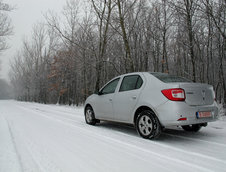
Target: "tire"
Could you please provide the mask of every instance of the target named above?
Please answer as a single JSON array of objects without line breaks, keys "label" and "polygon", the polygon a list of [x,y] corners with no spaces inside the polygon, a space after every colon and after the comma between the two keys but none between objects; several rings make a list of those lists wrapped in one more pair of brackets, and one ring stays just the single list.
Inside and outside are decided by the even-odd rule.
[{"label": "tire", "polygon": [[91,125],[95,125],[97,121],[95,118],[95,115],[93,110],[91,106],[87,106],[85,110],[85,120],[87,124]]},{"label": "tire", "polygon": [[197,132],[203,127],[199,124],[194,124],[192,125],[186,125],[181,127],[186,131],[193,132]]},{"label": "tire", "polygon": [[135,123],[136,129],[139,135],[144,138],[146,139],[151,138],[149,139],[154,139],[158,138],[161,133],[161,126],[158,119],[154,113],[150,110],[143,110],[138,116]]}]

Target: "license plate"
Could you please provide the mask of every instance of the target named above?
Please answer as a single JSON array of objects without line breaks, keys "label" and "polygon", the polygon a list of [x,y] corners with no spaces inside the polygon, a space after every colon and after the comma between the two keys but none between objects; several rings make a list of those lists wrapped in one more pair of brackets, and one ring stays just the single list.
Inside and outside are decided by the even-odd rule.
[{"label": "license plate", "polygon": [[197,119],[198,118],[207,118],[212,116],[212,113],[210,112],[196,112]]}]

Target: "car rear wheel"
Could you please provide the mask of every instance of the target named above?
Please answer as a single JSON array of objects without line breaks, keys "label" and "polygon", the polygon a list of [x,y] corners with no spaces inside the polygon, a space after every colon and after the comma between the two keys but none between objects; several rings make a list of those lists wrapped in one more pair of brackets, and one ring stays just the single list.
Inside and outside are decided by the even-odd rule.
[{"label": "car rear wheel", "polygon": [[85,120],[87,124],[91,125],[95,125],[97,121],[95,118],[94,112],[92,108],[93,107],[88,106],[87,108],[86,106],[85,113]]},{"label": "car rear wheel", "polygon": [[136,129],[140,136],[147,139],[149,138],[153,139],[158,137],[161,133],[161,126],[157,118],[153,112],[149,110],[145,110],[139,114],[136,121]]},{"label": "car rear wheel", "polygon": [[186,125],[181,127],[186,131],[195,132],[197,132],[203,127],[199,124],[195,124],[191,125]]}]

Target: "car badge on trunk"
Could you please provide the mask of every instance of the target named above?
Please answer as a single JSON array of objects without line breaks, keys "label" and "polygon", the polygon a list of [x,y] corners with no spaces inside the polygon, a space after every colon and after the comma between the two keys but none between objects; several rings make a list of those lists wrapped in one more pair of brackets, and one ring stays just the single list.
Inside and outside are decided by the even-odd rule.
[{"label": "car badge on trunk", "polygon": [[203,102],[205,99],[205,90],[202,90],[202,92]]}]

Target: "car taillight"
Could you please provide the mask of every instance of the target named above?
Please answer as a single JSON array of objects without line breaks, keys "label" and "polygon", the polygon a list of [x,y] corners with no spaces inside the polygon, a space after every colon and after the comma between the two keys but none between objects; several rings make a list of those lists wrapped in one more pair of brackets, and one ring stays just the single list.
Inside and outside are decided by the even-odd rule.
[{"label": "car taillight", "polygon": [[161,91],[164,96],[170,100],[175,101],[184,101],[185,99],[185,93],[183,89],[179,88],[175,88],[173,89],[166,89]]}]

